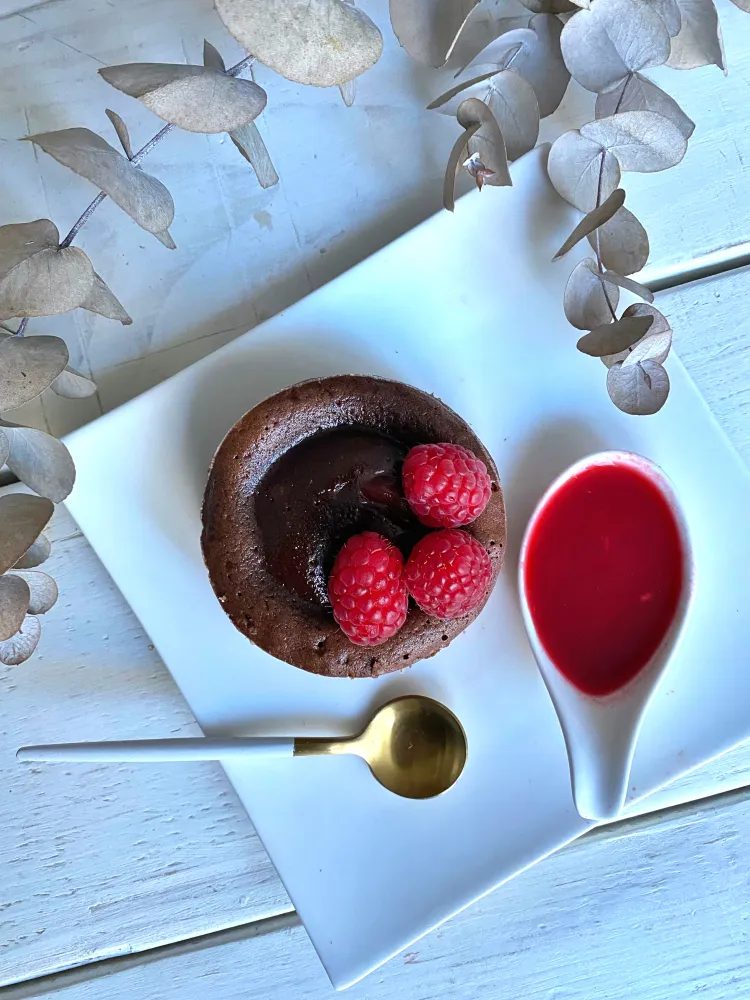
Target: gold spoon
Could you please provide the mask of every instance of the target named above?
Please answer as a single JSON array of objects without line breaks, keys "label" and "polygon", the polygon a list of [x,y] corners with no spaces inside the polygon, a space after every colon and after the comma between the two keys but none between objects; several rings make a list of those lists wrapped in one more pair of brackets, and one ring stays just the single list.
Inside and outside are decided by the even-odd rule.
[{"label": "gold spoon", "polygon": [[233,737],[223,738],[197,738],[44,745],[24,747],[16,751],[18,760],[61,761],[159,762],[182,760],[215,760],[343,754],[357,755],[367,763],[373,775],[384,787],[401,796],[418,799],[434,797],[451,787],[462,772],[467,756],[466,736],[459,721],[447,708],[430,698],[414,695],[398,698],[383,705],[360,734],[344,738]]},{"label": "gold spoon", "polygon": [[405,696],[387,703],[378,710],[367,727],[359,735],[339,740],[304,738],[294,740],[294,756],[306,756],[328,754],[354,754],[365,760],[374,776],[384,787],[401,796],[420,799],[436,796],[451,787],[462,772],[467,756],[466,736],[458,720],[447,708],[433,700],[422,696]]}]

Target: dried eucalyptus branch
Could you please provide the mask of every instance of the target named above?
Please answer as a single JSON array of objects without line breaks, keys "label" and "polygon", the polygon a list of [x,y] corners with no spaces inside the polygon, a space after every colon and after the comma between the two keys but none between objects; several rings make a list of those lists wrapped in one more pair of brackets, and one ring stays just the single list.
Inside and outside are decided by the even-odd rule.
[{"label": "dried eucalyptus branch", "polygon": [[[596,209],[602,204],[606,151],[602,150],[600,156],[600,164],[597,186]],[[617,322],[617,315],[615,306],[612,302],[611,295],[606,283],[602,282],[602,291],[613,322]],[[612,113],[614,115],[618,114],[621,108],[625,94],[633,76],[632,72],[627,78],[621,90],[618,100]],[[595,237],[595,246],[597,267],[600,275],[604,274],[605,270],[602,260],[599,232]]]},{"label": "dried eucalyptus branch", "polygon": [[[75,128],[27,137],[35,145],[101,189],[62,241],[51,220],[0,227],[0,319],[22,316],[16,330],[0,322],[0,411],[14,410],[51,387],[59,395],[80,399],[97,391],[93,382],[68,366],[68,348],[59,337],[23,337],[31,316],[53,315],[81,307],[128,325],[131,319],[81,250],[70,245],[107,196],[168,247],[175,247],[168,230],[174,215],[173,199],[162,183],[138,169],[139,162],[177,125],[199,131],[217,131],[237,129],[255,127],[252,120],[266,105],[265,91],[248,81],[229,82],[254,59],[250,55],[226,72],[219,54],[207,43],[204,51],[205,67],[145,67],[133,73],[130,67],[115,67],[116,85],[133,92],[159,114],[172,118],[137,153],[132,152],[127,126],[116,112],[107,111],[124,151],[124,156],[91,130]],[[46,559],[51,547],[41,532],[56,503],[66,498],[75,483],[75,467],[66,446],[47,433],[0,419],[0,461],[39,496],[0,497],[0,663],[22,663],[36,648],[41,631],[37,616],[49,610],[57,599],[57,585],[42,571],[28,572]],[[254,166],[263,159],[262,185],[277,181],[260,134],[243,133],[253,149],[252,156],[241,150]]]},{"label": "dried eucalyptus branch", "polygon": [[[108,194],[101,190],[84,211],[60,244],[61,248],[70,246],[79,232],[88,221],[102,202],[106,199]],[[129,157],[131,164],[138,165],[176,126],[172,123],[168,123],[161,129],[133,155]],[[251,65],[254,61],[254,56],[247,56],[225,72],[229,76],[236,77],[243,69]]]},{"label": "dried eucalyptus branch", "polygon": [[[171,194],[161,182],[138,168],[141,162],[175,127],[204,134],[227,132],[264,187],[275,185],[279,180],[254,119],[264,110],[268,95],[253,81],[239,79],[239,73],[256,59],[249,55],[228,70],[217,48],[205,41],[203,66],[140,63],[103,68],[100,73],[113,87],[137,99],[166,123],[142,148],[133,154],[128,127],[115,111],[106,110],[124,153],[87,128],[72,128],[26,137],[49,155],[100,189],[62,241],[54,223],[47,219],[0,227],[0,321],[20,316],[16,331],[4,324],[0,342],[0,412],[15,409],[50,388],[60,395],[79,399],[97,391],[93,382],[68,365],[68,349],[60,337],[23,337],[30,317],[56,315],[79,307],[127,325],[133,321],[82,250],[71,245],[105,199],[110,198],[138,224],[170,249],[176,248],[168,229],[175,214]],[[9,499],[4,508],[16,504],[20,516],[0,518],[0,552],[12,553],[0,567],[0,663],[19,663],[32,654],[41,630],[36,616],[51,607],[58,594],[54,582],[44,574],[24,572],[44,561],[51,551],[38,523],[30,536],[23,527],[41,502],[46,511],[69,494],[76,477],[73,462],[64,444],[46,433],[0,419],[0,461],[40,496]],[[337,85],[347,106],[355,99],[356,77],[378,59],[383,42],[377,27],[348,0],[266,0],[251,10],[240,0],[226,0],[221,11],[239,37],[249,31],[254,51],[287,76],[317,85]],[[278,29],[290,7],[297,9],[284,31]]]},{"label": "dried eucalyptus branch", "polygon": [[249,3],[244,0],[214,0],[217,12],[232,35],[264,65],[294,82],[321,87],[342,85],[362,74],[377,62],[382,52],[382,35],[372,20],[352,4],[338,0],[265,0]]},{"label": "dried eucalyptus branch", "polygon": [[[226,132],[255,171],[259,184],[270,188],[279,179],[254,120],[266,106],[267,93],[253,81],[239,79],[239,73],[256,59],[249,55],[228,70],[217,48],[205,41],[203,66],[140,63],[103,68],[100,73],[113,87],[137,99],[166,123],[138,152],[133,152],[127,125],[116,112],[106,110],[124,153],[87,128],[72,128],[30,136],[26,139],[100,189],[62,241],[54,223],[47,219],[0,227],[0,321],[20,316],[16,331],[2,323],[0,342],[0,412],[15,409],[51,388],[59,395],[80,399],[97,391],[93,382],[68,365],[68,349],[60,337],[23,337],[30,317],[56,315],[79,307],[127,325],[133,321],[82,250],[71,245],[105,199],[110,198],[138,224],[170,249],[176,248],[169,231],[175,206],[167,187],[138,167],[143,159],[176,127],[204,134]],[[39,496],[0,500],[4,507],[17,506],[21,514],[0,518],[0,551],[12,554],[0,566],[0,663],[19,663],[31,655],[40,637],[37,615],[51,607],[58,594],[53,580],[41,573],[25,573],[48,557],[51,547],[30,515],[44,503],[47,521],[53,505],[68,496],[76,477],[73,462],[63,443],[43,432],[0,419],[0,460]],[[317,85],[337,85],[347,106],[355,99],[356,77],[378,59],[383,42],[377,27],[348,0],[266,0],[249,11],[242,0],[226,0],[221,9],[236,35],[251,34],[254,51],[285,75]],[[292,6],[297,12],[282,32],[277,27]],[[35,532],[24,534],[24,526],[31,517]]]},{"label": "dried eucalyptus branch", "polygon": [[[568,0],[521,0],[534,14],[525,28],[500,29],[457,75],[460,82],[428,106],[461,119],[461,107],[470,100],[482,102],[487,110],[482,117],[485,133],[496,127],[494,146],[504,142],[509,162],[533,148],[538,138],[539,120],[558,108],[571,77],[596,96],[594,119],[557,138],[548,157],[548,174],[559,195],[585,215],[555,256],[560,258],[586,237],[595,253],[575,267],[566,286],[564,309],[570,324],[587,333],[578,340],[579,351],[601,359],[607,367],[607,389],[614,404],[628,414],[653,414],[665,404],[670,384],[664,365],[673,337],[666,318],[652,306],[653,294],[631,276],[644,268],[649,255],[649,239],[641,223],[624,205],[625,195],[620,186],[623,171],[652,172],[670,168],[681,161],[696,126],[673,99],[642,74],[643,70],[665,64],[681,70],[714,64],[726,72],[720,27],[713,0]],[[443,48],[440,63],[430,61],[413,30],[398,37],[416,58],[436,65],[444,62],[451,48]],[[453,178],[457,148],[466,146],[466,133],[452,151],[446,175],[446,207],[453,209]],[[462,163],[480,187],[486,179],[477,154]],[[403,0],[402,23],[421,10],[429,0]],[[621,288],[645,301],[617,314]],[[437,0],[432,0],[433,15],[448,28],[457,25]],[[750,10],[750,0],[733,0],[740,9]],[[558,14],[569,14],[563,26]]]},{"label": "dried eucalyptus branch", "polygon": [[13,494],[0,497],[0,575],[0,626],[0,662],[6,665],[14,665],[24,661],[32,654],[38,643],[41,630],[37,617],[51,608],[57,599],[57,588],[53,581],[43,573],[18,572],[22,566],[28,567],[36,564],[34,555],[29,556],[36,545],[38,552],[49,551],[48,542],[41,533],[51,516],[54,508],[52,502],[47,499],[23,494]]}]

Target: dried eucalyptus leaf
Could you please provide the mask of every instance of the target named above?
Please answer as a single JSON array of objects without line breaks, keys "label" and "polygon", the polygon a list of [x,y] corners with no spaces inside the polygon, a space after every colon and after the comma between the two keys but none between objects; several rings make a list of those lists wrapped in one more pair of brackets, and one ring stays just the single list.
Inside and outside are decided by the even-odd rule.
[{"label": "dried eucalyptus leaf", "polygon": [[8,456],[10,447],[8,440],[2,431],[0,429],[0,469],[4,466]]},{"label": "dried eucalyptus leaf", "polygon": [[662,365],[670,353],[673,335],[671,329],[658,334],[646,336],[632,348],[623,362],[624,367],[646,361],[654,361]]},{"label": "dried eucalyptus leaf", "polygon": [[464,67],[454,74],[455,80],[464,74],[468,77],[474,77],[501,71],[509,68],[519,55],[525,43],[532,46],[535,42],[535,37],[531,29],[524,25],[503,31],[493,36]]},{"label": "dried eucalyptus leaf", "polygon": [[648,317],[627,317],[598,327],[580,338],[577,345],[579,351],[593,357],[599,357],[624,350],[639,340],[645,335],[652,324],[652,319]]},{"label": "dried eucalyptus leaf", "polygon": [[553,144],[549,153],[547,167],[550,180],[560,196],[582,212],[589,212],[596,208],[600,198],[607,198],[618,188],[622,172],[617,158],[598,144],[583,137],[577,129],[563,134]]},{"label": "dried eucalyptus leaf", "polygon": [[267,96],[264,90],[252,81],[235,78],[215,69],[181,64],[135,63],[102,68],[98,72],[113,87],[139,100],[158,117],[188,131],[209,134],[228,132],[256,118],[266,106]]},{"label": "dried eucalyptus leaf", "polygon": [[676,37],[672,39],[670,56],[667,62],[668,67],[680,70],[687,70],[708,65],[717,65],[726,75],[727,69],[720,23],[713,0],[678,0],[682,17],[681,29]]},{"label": "dried eucalyptus leaf", "polygon": [[625,190],[618,188],[600,205],[585,216],[577,226],[552,259],[557,260],[564,256],[580,241],[611,219],[614,214],[625,204]]},{"label": "dried eucalyptus leaf", "polygon": [[203,55],[203,61],[204,67],[215,70],[222,73],[226,71],[226,66],[223,58],[215,46],[207,40],[204,40]]},{"label": "dried eucalyptus leaf", "polygon": [[597,119],[609,117],[621,112],[640,111],[644,110],[658,113],[674,123],[687,141],[695,130],[695,124],[682,110],[674,99],[641,74],[633,74],[627,78],[613,90],[597,95],[595,115]]},{"label": "dried eucalyptus leaf", "polygon": [[93,282],[93,268],[86,254],[76,247],[59,248],[59,234],[56,226],[49,220],[44,219],[29,223],[0,226],[0,320],[20,316],[34,317],[60,314],[77,307],[86,296]]},{"label": "dried eucalyptus leaf", "polygon": [[[351,108],[357,96],[357,80],[356,76],[351,79],[339,84],[339,94],[341,94],[341,99],[347,108]],[[356,6],[355,0],[344,0],[344,3],[348,3],[351,8]]]},{"label": "dried eucalyptus leaf", "polygon": [[595,260],[588,258],[578,264],[571,274],[565,289],[564,302],[564,309],[566,317],[571,324],[578,329],[588,331],[610,322],[619,302],[619,291],[617,287],[606,289],[599,277]]},{"label": "dried eucalyptus leaf", "polygon": [[8,466],[20,480],[41,496],[58,503],[65,499],[72,490],[75,480],[75,466],[66,446],[60,441],[45,432],[31,428],[4,425],[4,432],[10,444],[10,452],[7,461]]},{"label": "dried eucalyptus leaf", "polygon": [[112,124],[128,159],[132,160],[133,156],[133,152],[128,129],[124,121],[117,113],[110,109],[106,109],[105,113]]},{"label": "dried eucalyptus leaf", "polygon": [[650,303],[654,302],[654,295],[649,288],[633,279],[619,274],[610,270],[606,270],[601,276],[602,280],[626,290]]},{"label": "dried eucalyptus leaf", "polygon": [[7,337],[0,342],[0,411],[13,409],[41,394],[64,369],[68,361],[68,347],[60,338],[48,336],[32,336],[28,337]]},{"label": "dried eucalyptus leaf", "polygon": [[647,360],[654,360],[661,364],[665,361],[671,348],[673,333],[665,316],[651,305],[637,303],[627,308],[623,314],[623,318],[634,316],[650,316],[652,320],[652,325],[646,335],[639,341],[631,347],[623,351],[610,355],[603,356],[601,360],[607,367],[611,367],[618,362],[623,361],[630,363]]},{"label": "dried eucalyptus leaf", "polygon": [[636,303],[627,308],[622,315],[625,317],[650,317],[652,320],[652,325],[647,333],[649,337],[666,332],[671,332],[670,322],[660,311],[650,304]]},{"label": "dried eucalyptus leaf", "polygon": [[352,107],[355,101],[357,85],[356,78],[339,85],[339,91],[342,99],[346,107]]},{"label": "dried eucalyptus leaf", "polygon": [[215,6],[223,22],[233,36],[262,63],[288,79],[300,83],[324,87],[338,85],[362,74],[377,62],[382,52],[382,36],[373,21],[359,9],[340,0],[215,0]]},{"label": "dried eucalyptus leaf", "polygon": [[563,29],[561,43],[565,62],[572,75],[585,89],[598,93],[612,89],[632,72],[666,63],[670,52],[670,35],[664,22],[652,5],[641,0],[600,0],[589,9],[581,11],[571,17]]},{"label": "dried eucalyptus leaf", "polygon": [[28,614],[24,619],[19,631],[10,638],[0,643],[0,662],[8,666],[21,664],[32,655],[38,644],[41,633],[41,627],[37,618]]},{"label": "dried eucalyptus leaf", "polygon": [[[457,79],[476,58],[479,53],[486,49],[489,44],[511,30],[526,29],[530,20],[528,11],[520,6],[515,8],[512,16],[500,16],[500,4],[503,0],[497,0],[491,5],[486,3],[474,9],[462,30],[452,56],[458,67],[453,75]],[[487,65],[476,73],[494,68],[495,70],[506,67],[495,64],[494,66]]]},{"label": "dried eucalyptus leaf", "polygon": [[502,133],[508,160],[512,162],[535,147],[539,135],[540,113],[535,90],[521,75],[508,69],[498,74],[490,80],[486,102]]},{"label": "dried eucalyptus leaf", "polygon": [[414,59],[424,65],[438,68],[445,64],[451,53],[465,23],[479,0],[390,0],[390,17],[393,30],[399,42]]},{"label": "dried eucalyptus leaf", "polygon": [[679,3],[675,0],[651,0],[651,4],[664,22],[670,37],[676,36],[680,32],[682,21],[682,17]]},{"label": "dried eucalyptus leaf", "polygon": [[167,248],[171,250],[176,249],[176,244],[168,230],[164,230],[164,231],[152,234]]},{"label": "dried eucalyptus leaf", "polygon": [[26,582],[18,576],[6,575],[0,577],[0,642],[8,639],[20,629],[26,614],[29,609],[30,597],[30,589]]},{"label": "dried eucalyptus leaf", "polygon": [[607,373],[607,389],[611,399],[620,410],[631,415],[650,415],[659,411],[667,400],[670,386],[667,372],[658,362],[648,360],[628,366],[623,362],[613,365]]},{"label": "dried eucalyptus leaf", "polygon": [[650,250],[648,236],[642,225],[630,211],[623,206],[609,221],[588,237],[590,243],[598,253],[605,269],[621,275],[628,275],[641,271],[647,262]]},{"label": "dried eucalyptus leaf", "polygon": [[584,124],[580,129],[581,135],[613,153],[624,171],[655,172],[670,168],[681,161],[687,150],[687,139],[678,126],[660,114],[652,111],[641,110],[621,113]]},{"label": "dried eucalyptus leaf", "polygon": [[132,320],[122,305],[99,275],[95,272],[93,286],[86,300],[81,304],[81,308],[105,317],[106,318],[120,321],[124,325],[132,325]]},{"label": "dried eucalyptus leaf", "polygon": [[559,14],[568,13],[577,9],[577,5],[567,0],[521,0],[521,2],[526,8],[534,13]]},{"label": "dried eucalyptus leaf", "polygon": [[608,368],[610,368],[614,365],[623,361],[629,355],[631,348],[609,355],[602,355],[599,360]]},{"label": "dried eucalyptus leaf", "polygon": [[41,534],[29,547],[26,551],[14,564],[13,569],[29,569],[44,563],[51,553],[51,544],[46,536]]},{"label": "dried eucalyptus leaf", "polygon": [[623,275],[619,274],[615,271],[606,271],[602,272],[595,268],[594,272],[600,281],[604,281],[610,285],[615,285],[619,288],[623,288],[627,291],[632,293],[649,302],[654,302],[654,293],[639,281],[635,281],[631,278],[627,278]]},{"label": "dried eucalyptus leaf", "polygon": [[4,572],[19,562],[36,540],[52,515],[54,508],[50,501],[41,497],[18,493],[0,497],[0,572]]},{"label": "dried eucalyptus leaf", "polygon": [[518,56],[513,62],[513,68],[529,82],[534,89],[537,96],[540,117],[544,118],[555,112],[560,105],[569,85],[571,74],[564,61],[561,46],[562,23],[557,17],[547,14],[537,14],[530,19],[529,28],[535,33],[537,40],[533,46],[524,45]]},{"label": "dried eucalyptus leaf", "polygon": [[662,365],[666,361],[672,346],[672,331],[668,330],[664,333],[648,334],[631,347],[624,351],[619,351],[615,354],[606,354],[600,359],[609,369],[619,363],[636,364],[640,361],[655,361]]},{"label": "dried eucalyptus leaf", "polygon": [[485,69],[495,65],[499,69],[512,69],[526,80],[536,92],[540,117],[544,118],[553,113],[560,105],[570,80],[570,73],[565,64],[561,49],[562,24],[558,18],[549,14],[537,14],[532,17],[528,28],[520,28],[509,31],[492,41],[472,61],[466,69],[480,65]]},{"label": "dried eucalyptus leaf", "polygon": [[439,107],[441,113],[456,115],[461,101],[471,98],[481,100],[490,110],[499,126],[504,138],[508,160],[512,162],[536,146],[539,132],[539,109],[535,92],[529,83],[515,71],[507,70],[483,76],[453,89],[433,103],[430,108]]},{"label": "dried eucalyptus leaf", "polygon": [[[427,105],[427,110],[439,110],[444,114],[455,116],[458,106],[462,100],[469,96],[484,99],[484,88],[478,87],[502,71],[493,68],[475,77],[465,80],[451,88]],[[464,92],[471,90],[470,94]]]},{"label": "dried eucalyptus leaf", "polygon": [[[90,181],[102,190],[140,226],[151,234],[158,234],[168,229],[174,217],[174,205],[170,193],[161,182],[139,169],[98,135],[85,128],[71,128],[60,131],[29,136],[29,140],[74,172]],[[94,283],[93,276],[88,290]]]},{"label": "dried eucalyptus leaf", "polygon": [[255,123],[251,122],[230,133],[230,137],[240,152],[253,168],[256,174],[258,181],[262,188],[269,188],[278,183],[279,178],[271,160],[266,146]]},{"label": "dried eucalyptus leaf", "polygon": [[444,179],[443,196],[443,205],[446,210],[453,212],[455,208],[455,185],[457,172],[467,150],[469,139],[482,127],[477,123],[464,131],[458,138],[454,144],[449,155]]},{"label": "dried eucalyptus leaf", "polygon": [[96,393],[97,388],[94,382],[69,366],[53,380],[50,387],[57,395],[67,398],[77,399],[90,397]]},{"label": "dried eucalyptus leaf", "polygon": [[479,123],[480,128],[470,136],[467,147],[469,155],[480,163],[485,173],[481,177],[477,177],[477,183],[480,188],[485,184],[492,186],[510,186],[512,182],[509,172],[504,138],[497,122],[488,107],[482,102],[474,98],[468,98],[462,102],[457,111],[457,120],[466,130]]},{"label": "dried eucalyptus leaf", "polygon": [[28,613],[32,615],[38,615],[46,613],[55,605],[59,595],[57,584],[50,576],[43,572],[39,571],[26,572],[14,570],[12,575],[0,579],[14,579],[21,580],[26,586],[29,592]]},{"label": "dried eucalyptus leaf", "polygon": [[87,295],[93,281],[93,270],[90,260],[83,251],[75,247],[45,249],[20,262],[0,280],[0,317],[5,318],[26,316],[31,317],[57,315],[78,307]]}]

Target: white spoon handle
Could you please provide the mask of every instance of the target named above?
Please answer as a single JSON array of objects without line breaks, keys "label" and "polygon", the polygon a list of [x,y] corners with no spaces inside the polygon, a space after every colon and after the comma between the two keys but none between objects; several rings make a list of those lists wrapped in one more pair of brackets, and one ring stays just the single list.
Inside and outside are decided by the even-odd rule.
[{"label": "white spoon handle", "polygon": [[266,738],[254,737],[205,738],[200,737],[133,741],[115,741],[43,745],[23,747],[18,750],[16,756],[18,760],[41,761],[143,762],[196,761],[264,757],[292,757],[294,749],[294,739],[283,737]]}]

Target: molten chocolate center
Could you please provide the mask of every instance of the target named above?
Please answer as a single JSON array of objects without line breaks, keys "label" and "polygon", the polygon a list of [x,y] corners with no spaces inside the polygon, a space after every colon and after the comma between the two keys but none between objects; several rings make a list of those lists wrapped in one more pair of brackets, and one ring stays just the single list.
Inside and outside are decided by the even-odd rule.
[{"label": "molten chocolate center", "polygon": [[414,544],[428,531],[417,520],[406,503],[401,487],[401,467],[409,447],[390,436],[359,426],[343,426],[311,436],[287,451],[272,465],[260,484],[256,494],[255,513],[262,536],[268,570],[283,586],[305,600],[328,607],[327,582],[337,552],[352,535],[368,530],[377,532],[392,540],[407,557]]}]

